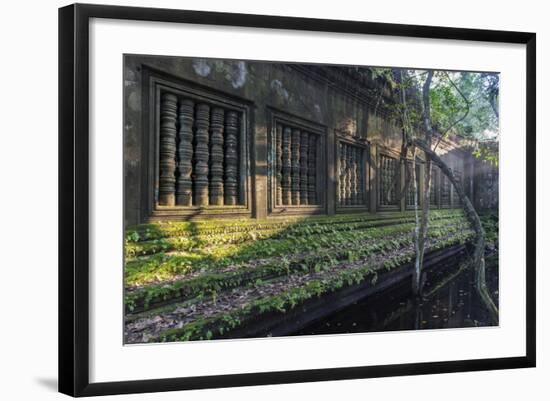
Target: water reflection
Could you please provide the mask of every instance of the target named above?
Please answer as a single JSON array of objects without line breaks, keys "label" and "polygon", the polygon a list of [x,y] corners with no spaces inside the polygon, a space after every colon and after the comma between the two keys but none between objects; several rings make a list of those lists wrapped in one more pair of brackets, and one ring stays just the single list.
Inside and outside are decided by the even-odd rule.
[{"label": "water reflection", "polygon": [[[426,273],[422,299],[415,299],[410,292],[410,281],[406,281],[386,291],[359,301],[319,321],[309,325],[293,335],[332,334],[385,331],[473,327],[490,326],[495,325],[489,312],[481,301],[475,289],[473,269],[466,267],[464,258],[453,258]],[[498,306],[498,254],[487,259],[487,282],[489,290]]]}]

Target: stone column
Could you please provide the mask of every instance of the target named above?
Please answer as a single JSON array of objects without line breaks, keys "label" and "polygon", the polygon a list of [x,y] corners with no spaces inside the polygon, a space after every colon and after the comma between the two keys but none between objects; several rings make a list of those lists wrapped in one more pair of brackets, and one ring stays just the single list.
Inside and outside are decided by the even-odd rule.
[{"label": "stone column", "polygon": [[238,132],[239,126],[238,113],[234,111],[229,111],[226,113],[225,126],[225,170],[224,191],[225,205],[237,205],[238,185]]},{"label": "stone column", "polygon": [[169,93],[164,93],[161,98],[160,113],[160,132],[159,155],[159,197],[158,204],[164,206],[175,206],[175,187],[176,179],[175,175],[176,167],[176,130],[177,108],[177,97]]},{"label": "stone column", "polygon": [[300,205],[300,129],[292,129],[291,144],[291,191],[292,205]]},{"label": "stone column", "polygon": [[316,172],[317,137],[314,133],[309,135],[308,154],[308,204],[312,205],[317,204],[317,198],[316,191],[317,187],[316,180],[317,179]]},{"label": "stone column", "polygon": [[360,205],[364,205],[364,182],[365,178],[364,176],[363,159],[362,155],[364,149],[356,147],[355,150],[355,158],[356,162],[355,166],[356,172],[356,202]]},{"label": "stone column", "polygon": [[219,206],[224,204],[224,147],[223,149],[224,142],[223,138],[224,124],[224,110],[220,108],[216,107],[212,109],[211,117],[210,134],[210,173],[209,196],[209,203],[212,205],[217,205]]},{"label": "stone column", "polygon": [[209,123],[210,107],[206,104],[198,104],[196,110],[196,123],[195,146],[194,184],[194,204],[197,206],[207,206],[209,203],[209,182],[208,178],[209,172]]},{"label": "stone column", "polygon": [[[399,163],[398,170],[395,172],[400,175],[397,178],[396,176],[399,187],[397,188],[405,188],[405,184],[406,180],[405,170],[407,169],[406,161],[402,159],[400,159]],[[402,196],[400,201],[398,205],[402,212],[406,210],[407,206],[407,195],[405,192],[405,196]],[[398,194],[401,195],[403,194]]]},{"label": "stone column", "polygon": [[276,148],[275,157],[276,167],[274,177],[276,181],[276,205],[283,205],[283,194],[282,185],[283,175],[282,171],[283,159],[283,143],[282,145],[283,137],[283,128],[281,124],[277,124],[276,129],[276,140],[275,138]]},{"label": "stone column", "polygon": [[283,131],[283,140],[282,159],[283,157],[282,166],[282,205],[288,205],[292,204],[291,187],[291,130],[289,127],[285,127]]},{"label": "stone column", "polygon": [[300,139],[300,201],[302,205],[308,205],[308,167],[309,145],[309,136],[307,132],[302,132]]},{"label": "stone column", "polygon": [[379,178],[379,171],[377,155],[377,150],[375,145],[369,145],[369,169],[370,173],[369,188],[369,195],[370,193],[369,202],[369,211],[376,214],[378,202]]},{"label": "stone column", "polygon": [[344,205],[349,205],[350,199],[350,163],[347,143],[343,145],[344,169]]},{"label": "stone column", "polygon": [[350,157],[351,163],[350,175],[351,187],[351,205],[357,205],[358,201],[358,187],[357,182],[358,178],[357,169],[357,162],[356,147],[352,146],[349,146]]},{"label": "stone column", "polygon": [[344,204],[344,186],[345,188],[344,179],[345,175],[344,174],[344,159],[343,154],[344,150],[342,142],[338,142],[338,155],[337,153],[338,160],[337,183],[337,192],[338,204],[339,206]]},{"label": "stone column", "polygon": [[178,112],[179,125],[178,164],[178,173],[176,185],[176,204],[180,206],[192,206],[192,176],[193,138],[194,104],[192,100],[184,99],[180,102]]}]

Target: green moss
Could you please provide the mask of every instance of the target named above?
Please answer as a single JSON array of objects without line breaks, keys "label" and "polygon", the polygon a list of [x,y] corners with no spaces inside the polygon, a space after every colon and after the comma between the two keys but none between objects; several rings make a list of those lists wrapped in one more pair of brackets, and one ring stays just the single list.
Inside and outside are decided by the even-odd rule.
[{"label": "green moss", "polygon": [[[374,282],[379,270],[384,269],[388,270],[412,261],[414,257],[414,252],[410,251],[403,254],[387,260],[380,267],[365,265],[358,269],[343,271],[335,276],[325,280],[310,280],[306,285],[288,290],[273,296],[261,298],[254,301],[242,308],[195,320],[181,328],[174,328],[166,330],[158,337],[152,338],[151,341],[183,341],[208,339],[222,336],[234,329],[244,325],[258,315],[270,312],[283,313],[312,298],[321,296],[338,290],[344,287],[359,284],[369,278]],[[458,235],[439,242],[430,248],[431,251],[447,247],[470,239],[474,236],[471,230],[462,235]]]},{"label": "green moss", "polygon": [[[313,279],[288,290],[250,302],[236,310],[230,310],[216,315],[198,316],[182,328],[168,330],[151,340],[173,341],[214,338],[242,325],[255,316],[268,312],[283,313],[307,300],[368,279],[374,285],[377,281],[379,269],[390,270],[411,261],[414,255],[411,245],[414,226],[414,216],[407,212],[377,216],[361,214],[301,219],[286,219],[162,223],[133,227],[127,231],[127,254],[125,272],[127,322],[146,316],[155,316],[183,305],[187,307],[207,301],[215,305],[217,297],[247,288],[254,290],[277,283],[288,282],[303,282],[299,277],[308,273],[312,277],[327,277],[322,280]],[[429,234],[433,250],[470,240],[472,233],[462,212],[455,210],[431,211]],[[382,260],[377,266],[362,261]],[[146,252],[152,254],[144,256],[130,256]],[[162,303],[170,303],[166,306],[159,307]],[[290,276],[299,281],[292,281]]]},{"label": "green moss", "polygon": [[[176,239],[163,239],[126,245],[127,253],[133,253],[139,246],[142,252],[146,249],[157,252],[153,256],[133,258],[126,255],[126,285],[132,287],[156,281],[168,280],[172,277],[196,271],[223,268],[227,266],[270,257],[279,257],[290,253],[309,252],[335,245],[350,246],[369,237],[374,238],[411,230],[413,221],[391,220],[392,225],[384,224],[371,225],[360,221],[344,224],[331,224],[329,219],[325,218],[322,225],[308,222],[263,238],[256,236],[253,231],[247,232],[248,240],[237,243],[220,240],[225,235],[217,234],[218,240],[212,239],[205,240],[192,249],[179,249],[178,244],[183,244],[182,248],[186,248],[189,241],[184,237]],[[462,221],[463,217],[455,212],[454,214],[446,213],[445,224]],[[436,214],[431,220],[434,225],[444,217]],[[179,252],[177,254],[166,255],[167,250]],[[361,218],[354,215],[354,219]]]},{"label": "green moss", "polygon": [[[348,233],[339,237],[334,235],[323,237],[307,237],[307,240],[277,247],[270,245],[268,253],[264,255],[263,263],[258,263],[258,259],[250,256],[250,252],[244,252],[226,260],[223,265],[232,262],[236,263],[232,270],[219,272],[216,268],[222,262],[216,263],[216,259],[202,259],[195,257],[200,261],[194,268],[201,271],[200,275],[171,282],[148,286],[126,293],[126,303],[130,311],[138,307],[147,309],[149,305],[176,298],[183,299],[205,293],[246,285],[264,279],[289,274],[300,274],[329,268],[343,261],[353,262],[370,255],[401,248],[410,244],[413,226],[409,224]],[[132,283],[141,278],[162,277],[163,272],[168,275],[173,272],[193,269],[193,258],[184,257],[186,262],[175,269],[172,264],[175,258],[179,261],[179,257],[169,257],[165,255],[156,260],[161,266],[148,265],[152,270],[130,272],[132,281],[127,280],[127,284]],[[442,224],[431,227],[430,236],[436,238],[464,229],[467,225],[463,222],[458,224]],[[267,257],[275,253],[274,249],[278,250],[276,257]],[[253,255],[259,254],[255,248]]]}]

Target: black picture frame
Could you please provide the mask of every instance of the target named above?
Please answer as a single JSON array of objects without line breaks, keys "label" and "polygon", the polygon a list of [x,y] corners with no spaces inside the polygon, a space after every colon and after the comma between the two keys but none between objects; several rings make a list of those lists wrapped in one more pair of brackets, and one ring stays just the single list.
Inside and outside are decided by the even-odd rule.
[{"label": "black picture frame", "polygon": [[[272,16],[81,4],[74,4],[59,9],[59,342],[59,391],[72,396],[87,396],[241,386],[365,378],[534,367],[536,362],[535,276],[536,256],[535,158],[536,82],[536,33],[469,29]],[[526,130],[527,134],[526,195],[526,318],[526,355],[519,357],[466,360],[388,365],[255,373],[94,383],[89,382],[89,265],[89,146],[88,117],[89,97],[89,22],[91,18],[150,21],[329,32],[524,44],[526,48]]]}]

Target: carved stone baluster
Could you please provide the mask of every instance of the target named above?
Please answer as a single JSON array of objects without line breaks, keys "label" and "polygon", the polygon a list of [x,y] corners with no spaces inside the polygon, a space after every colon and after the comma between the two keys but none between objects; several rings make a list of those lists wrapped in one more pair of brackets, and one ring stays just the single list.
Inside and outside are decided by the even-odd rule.
[{"label": "carved stone baluster", "polygon": [[[416,187],[416,196],[418,204],[420,204],[420,173],[419,168],[420,170],[420,165],[415,163],[415,167]],[[414,196],[414,190],[413,192],[413,198]],[[413,205],[414,203],[414,197],[413,199]]]},{"label": "carved stone baluster", "polygon": [[283,205],[289,205],[292,203],[291,198],[291,134],[291,130],[289,127],[285,127],[283,131],[282,168],[282,189]]},{"label": "carved stone baluster", "polygon": [[357,167],[357,163],[355,149],[357,149],[353,146],[349,146],[349,150],[351,163],[350,175],[351,189],[350,187],[351,195],[351,204],[356,206],[357,202],[357,178],[358,178],[356,169]]},{"label": "carved stone baluster", "polygon": [[355,181],[356,179],[354,152],[353,153],[354,147],[350,145],[348,145],[349,158],[350,162],[350,203],[351,205],[355,205],[356,201]]},{"label": "carved stone baluster", "polygon": [[364,204],[363,191],[363,179],[364,179],[362,171],[362,149],[356,147],[354,148],[355,154],[355,158],[356,162],[355,165],[356,187],[356,204]]},{"label": "carved stone baluster", "polygon": [[[419,165],[415,163],[415,167],[416,189],[416,199],[418,203],[419,205],[420,203],[420,173],[419,169],[420,167]],[[413,189],[413,202],[412,200],[413,205],[415,204],[414,195],[415,197],[415,192]]]},{"label": "carved stone baluster", "polygon": [[338,159],[337,184],[337,200],[339,205],[343,205],[343,159],[342,155],[343,151],[343,145],[340,141],[338,144],[338,151],[337,155]]},{"label": "carved stone baluster", "polygon": [[394,191],[393,192],[394,180],[394,173],[395,167],[392,159],[386,156],[382,156],[381,161],[382,168],[381,175],[381,185],[382,189],[381,194],[381,204],[385,205],[389,205],[393,203]]},{"label": "carved stone baluster", "polygon": [[300,130],[296,129],[292,129],[291,144],[291,169],[292,177],[291,182],[292,204],[295,205],[300,205]]},{"label": "carved stone baluster", "polygon": [[309,136],[307,132],[302,132],[300,140],[300,200],[301,204],[306,205],[308,204],[308,172],[309,140]]},{"label": "carved stone baluster", "polygon": [[238,197],[238,140],[239,118],[238,113],[234,111],[229,111],[226,113],[225,128],[225,179],[224,183],[225,205],[236,205]]},{"label": "carved stone baluster", "polygon": [[408,163],[408,168],[407,166],[408,172],[409,175],[410,173],[410,179],[409,177],[410,183],[408,190],[408,198],[407,203],[411,206],[415,205],[414,204],[414,188],[413,186],[414,184],[412,180],[412,163]]},{"label": "carved stone baluster", "polygon": [[342,143],[341,146],[340,158],[341,168],[341,174],[340,178],[341,186],[341,203],[342,205],[346,205],[346,195],[347,197],[346,188],[346,180],[347,166],[346,149],[346,145]]},{"label": "carved stone baluster", "polygon": [[194,188],[193,192],[194,198],[194,204],[198,206],[205,206],[209,204],[209,182],[208,178],[209,174],[209,123],[210,107],[205,104],[198,104],[196,108],[196,122],[195,145],[195,161],[193,174],[194,184]]},{"label": "carved stone baluster", "polygon": [[386,170],[385,179],[385,184],[386,188],[387,196],[386,204],[390,204],[393,203],[393,191],[394,183],[393,185],[394,176],[393,169],[394,171],[394,166],[391,158],[386,158],[385,157],[386,165],[385,172]]},{"label": "carved stone baluster", "polygon": [[397,194],[397,190],[400,186],[399,177],[398,173],[400,170],[400,161],[396,159],[391,159],[391,173],[392,171],[391,180],[391,204],[396,204]]},{"label": "carved stone baluster", "polygon": [[317,146],[317,138],[315,134],[309,134],[308,157],[308,204],[313,205],[317,204],[316,183],[316,168]]},{"label": "carved stone baluster", "polygon": [[352,161],[350,155],[350,147],[347,143],[345,146],[345,150],[346,166],[347,166],[346,173],[346,205],[351,205],[352,195],[352,184],[351,179]]},{"label": "carved stone baluster", "polygon": [[352,169],[351,150],[349,145],[345,145],[346,168],[346,205],[351,205],[352,203]]},{"label": "carved stone baluster", "polygon": [[386,159],[384,156],[380,156],[380,189],[379,193],[380,199],[380,203],[381,205],[385,205],[386,193]]},{"label": "carved stone baluster", "polygon": [[179,135],[178,152],[178,173],[176,184],[176,204],[180,206],[192,206],[192,175],[193,140],[194,102],[188,99],[184,99],[180,101],[178,112],[179,128],[178,137]]},{"label": "carved stone baluster", "polygon": [[283,128],[281,124],[277,124],[276,129],[276,137],[275,142],[276,144],[275,148],[276,154],[275,153],[276,169],[275,173],[276,187],[276,205],[283,205],[283,192],[282,187],[283,175],[282,171],[283,161],[283,143],[282,145],[283,137]]},{"label": "carved stone baluster", "polygon": [[176,169],[176,139],[177,97],[169,93],[164,93],[161,98],[160,113],[160,132],[159,155],[159,205],[168,206],[175,206],[175,187],[176,179],[175,175]]},{"label": "carved stone baluster", "polygon": [[219,206],[224,204],[224,150],[223,146],[224,142],[223,138],[224,124],[224,110],[220,108],[216,107],[211,110],[210,133],[210,172],[209,195],[209,201],[210,205],[217,205]]},{"label": "carved stone baluster", "polygon": [[400,164],[399,160],[391,158],[390,161],[390,176],[389,180],[390,194],[391,194],[390,199],[390,204],[395,205],[396,203],[397,189],[400,185],[399,180],[399,175],[398,173],[400,169]]}]

